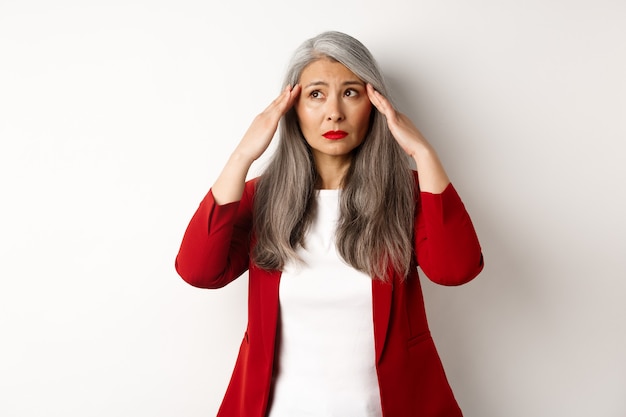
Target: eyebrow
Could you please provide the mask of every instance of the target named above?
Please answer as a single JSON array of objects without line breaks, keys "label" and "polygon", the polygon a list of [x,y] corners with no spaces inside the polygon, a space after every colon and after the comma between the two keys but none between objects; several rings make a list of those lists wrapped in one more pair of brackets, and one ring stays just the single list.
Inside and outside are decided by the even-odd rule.
[{"label": "eyebrow", "polygon": [[[319,80],[321,81],[314,81],[306,85],[304,88],[307,88],[315,86],[326,86],[330,85],[327,82],[323,81]],[[356,80],[348,80],[350,81],[346,81],[341,84],[343,86],[355,85],[364,86],[365,84],[364,82]]]}]

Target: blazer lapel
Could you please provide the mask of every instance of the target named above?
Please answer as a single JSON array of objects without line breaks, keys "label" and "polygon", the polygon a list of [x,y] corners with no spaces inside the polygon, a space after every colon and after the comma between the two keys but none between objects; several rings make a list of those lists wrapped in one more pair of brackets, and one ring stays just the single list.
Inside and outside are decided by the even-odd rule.
[{"label": "blazer lapel", "polygon": [[388,328],[392,302],[393,288],[393,283],[384,282],[379,279],[372,279],[372,295],[373,311],[374,333],[376,359],[376,363],[379,363],[384,347]]}]

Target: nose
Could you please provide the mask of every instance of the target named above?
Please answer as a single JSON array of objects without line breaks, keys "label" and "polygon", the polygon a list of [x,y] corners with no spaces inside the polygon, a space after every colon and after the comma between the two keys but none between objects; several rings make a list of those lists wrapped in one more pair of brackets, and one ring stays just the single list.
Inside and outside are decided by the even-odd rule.
[{"label": "nose", "polygon": [[327,120],[336,122],[341,121],[345,119],[345,115],[342,108],[341,101],[335,98],[336,99],[331,99],[327,100]]}]

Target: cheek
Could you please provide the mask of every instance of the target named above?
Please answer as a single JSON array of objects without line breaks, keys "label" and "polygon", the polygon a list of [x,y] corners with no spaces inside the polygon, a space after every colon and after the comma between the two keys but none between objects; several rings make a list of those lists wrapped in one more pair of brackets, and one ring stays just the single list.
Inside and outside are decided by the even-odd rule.
[{"label": "cheek", "polygon": [[301,129],[305,130],[311,126],[315,118],[314,110],[302,104],[298,103],[295,107],[295,110]]},{"label": "cheek", "polygon": [[356,119],[358,120],[359,130],[366,132],[369,128],[370,123],[370,119],[372,111],[372,105],[368,101],[367,105],[363,105],[362,108],[358,109],[357,115]]}]

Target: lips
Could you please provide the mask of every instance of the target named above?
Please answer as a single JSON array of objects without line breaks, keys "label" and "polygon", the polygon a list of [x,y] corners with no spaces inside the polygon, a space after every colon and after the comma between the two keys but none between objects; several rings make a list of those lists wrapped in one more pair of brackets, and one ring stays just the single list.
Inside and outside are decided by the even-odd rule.
[{"label": "lips", "polygon": [[323,134],[323,135],[326,139],[333,140],[337,140],[345,138],[348,134],[348,133],[344,131],[339,130],[337,131],[329,131]]}]

